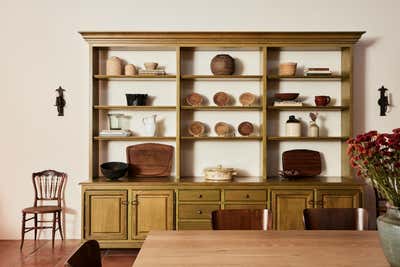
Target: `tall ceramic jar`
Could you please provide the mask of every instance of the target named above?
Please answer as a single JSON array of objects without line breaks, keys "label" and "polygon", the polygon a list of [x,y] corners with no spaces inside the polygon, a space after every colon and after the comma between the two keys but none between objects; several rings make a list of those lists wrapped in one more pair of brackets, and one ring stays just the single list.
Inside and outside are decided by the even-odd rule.
[{"label": "tall ceramic jar", "polygon": [[313,137],[318,137],[319,135],[319,127],[316,123],[315,121],[311,121],[308,129],[308,136]]},{"label": "tall ceramic jar", "polygon": [[115,56],[109,58],[106,63],[106,74],[109,75],[121,75],[122,71],[122,63],[121,59]]},{"label": "tall ceramic jar", "polygon": [[125,68],[125,75],[130,76],[138,75],[137,74],[137,68],[132,64],[126,64],[124,70]]},{"label": "tall ceramic jar", "polygon": [[391,206],[387,208],[387,211],[385,215],[380,216],[377,220],[378,231],[383,249],[385,255],[387,259],[392,267],[400,267],[400,207]]},{"label": "tall ceramic jar", "polygon": [[286,123],[286,136],[295,137],[300,137],[301,135],[301,124],[299,120],[295,118],[295,116],[294,115],[290,115],[289,118]]}]

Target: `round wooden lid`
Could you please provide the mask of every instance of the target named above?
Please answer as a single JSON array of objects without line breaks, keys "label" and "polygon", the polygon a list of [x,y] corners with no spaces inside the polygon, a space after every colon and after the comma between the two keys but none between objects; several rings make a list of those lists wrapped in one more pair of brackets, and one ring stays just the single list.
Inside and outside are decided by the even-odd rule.
[{"label": "round wooden lid", "polygon": [[238,132],[243,136],[248,136],[254,132],[254,127],[252,123],[245,121],[246,122],[242,122],[238,127]]},{"label": "round wooden lid", "polygon": [[230,134],[231,130],[231,129],[230,125],[224,122],[217,122],[219,123],[215,124],[214,129],[217,135],[220,136],[226,136]]},{"label": "round wooden lid", "polygon": [[225,106],[229,104],[230,102],[230,97],[227,93],[223,92],[218,92],[214,95],[213,99],[214,103],[218,106]]},{"label": "round wooden lid", "polygon": [[255,100],[256,100],[256,96],[253,94],[249,92],[244,92],[246,93],[241,94],[239,98],[240,103],[244,106],[249,106],[253,104],[254,104]]},{"label": "round wooden lid", "polygon": [[192,93],[186,97],[186,101],[188,105],[193,106],[198,106],[202,104],[203,100],[203,99],[202,95],[201,95],[197,93]]},{"label": "round wooden lid", "polygon": [[197,137],[202,135],[205,131],[205,127],[203,123],[198,121],[193,121],[189,126],[188,131],[190,135]]}]

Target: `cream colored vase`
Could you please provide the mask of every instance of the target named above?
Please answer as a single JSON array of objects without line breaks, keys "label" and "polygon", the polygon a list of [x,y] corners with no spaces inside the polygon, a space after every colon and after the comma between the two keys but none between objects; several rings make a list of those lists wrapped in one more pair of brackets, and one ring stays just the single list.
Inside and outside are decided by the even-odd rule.
[{"label": "cream colored vase", "polygon": [[137,75],[137,71],[136,67],[132,64],[128,64],[126,65],[125,66],[125,75],[130,76],[132,76]]}]

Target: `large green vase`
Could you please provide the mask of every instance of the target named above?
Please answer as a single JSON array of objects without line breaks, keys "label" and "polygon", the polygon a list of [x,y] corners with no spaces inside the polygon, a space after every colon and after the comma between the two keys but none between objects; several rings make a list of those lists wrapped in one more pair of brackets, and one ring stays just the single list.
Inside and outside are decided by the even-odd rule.
[{"label": "large green vase", "polygon": [[385,215],[380,216],[377,220],[378,231],[385,256],[392,267],[400,267],[400,207],[389,207]]}]

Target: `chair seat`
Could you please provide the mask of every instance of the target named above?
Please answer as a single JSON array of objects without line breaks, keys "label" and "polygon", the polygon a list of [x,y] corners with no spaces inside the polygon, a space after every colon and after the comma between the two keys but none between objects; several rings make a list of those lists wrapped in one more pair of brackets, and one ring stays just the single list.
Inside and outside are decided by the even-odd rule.
[{"label": "chair seat", "polygon": [[23,209],[23,212],[26,213],[51,213],[59,211],[61,211],[61,207],[56,206],[52,205],[54,206],[44,206],[30,207]]}]

